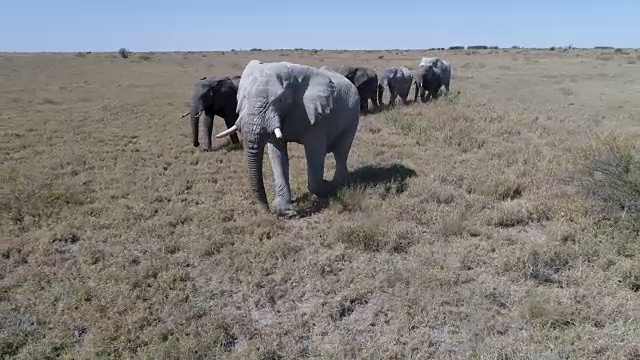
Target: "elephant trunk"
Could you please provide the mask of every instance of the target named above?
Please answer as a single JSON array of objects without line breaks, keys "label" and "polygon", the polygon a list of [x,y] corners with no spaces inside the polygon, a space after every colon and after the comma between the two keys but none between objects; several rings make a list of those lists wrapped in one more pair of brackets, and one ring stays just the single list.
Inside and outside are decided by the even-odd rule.
[{"label": "elephant trunk", "polygon": [[265,141],[261,139],[262,140],[248,142],[247,153],[247,159],[251,186],[253,191],[261,205],[268,209],[268,207],[266,195],[263,178],[263,162]]},{"label": "elephant trunk", "polygon": [[192,142],[194,147],[199,147],[199,143],[198,138],[200,110],[196,107],[192,107],[190,112],[190,116],[192,135]]},{"label": "elephant trunk", "polygon": [[382,84],[378,84],[378,102],[381,106],[383,102],[383,100],[384,86]]}]

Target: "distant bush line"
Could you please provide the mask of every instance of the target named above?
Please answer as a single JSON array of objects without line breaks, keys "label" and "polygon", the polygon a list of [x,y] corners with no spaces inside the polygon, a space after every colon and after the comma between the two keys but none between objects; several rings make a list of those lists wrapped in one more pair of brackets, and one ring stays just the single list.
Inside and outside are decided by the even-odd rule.
[{"label": "distant bush line", "polygon": [[[232,49],[227,51],[234,53],[242,51],[260,52],[261,51],[274,51],[287,52],[291,51],[302,52],[310,52],[312,55],[324,50],[327,51],[355,51],[366,52],[387,51],[391,52],[396,51],[417,51],[421,50],[432,51],[443,51],[448,50],[452,51],[467,50],[505,50],[509,49],[518,50],[536,50],[561,51],[565,52],[571,50],[587,50],[590,48],[576,48],[571,45],[565,46],[552,46],[545,48],[529,48],[516,45],[502,48],[495,45],[471,45],[467,46],[455,45],[447,47],[434,47],[422,49],[396,49],[374,50],[360,50],[338,49],[310,49],[302,48],[270,49],[252,48],[245,50]],[[609,46],[596,46],[591,49],[598,50],[612,50],[617,53],[628,54],[633,50],[638,51],[640,50],[631,48],[626,49]],[[118,55],[124,59],[128,58],[134,53],[127,48],[123,47],[117,51]],[[152,60],[151,56],[155,54],[154,52],[146,52],[146,54],[139,55],[139,59],[146,61]],[[90,51],[83,52],[81,51],[74,54],[78,57],[85,57],[93,53]],[[225,53],[225,51],[186,51],[187,54],[194,53],[212,52]]]}]

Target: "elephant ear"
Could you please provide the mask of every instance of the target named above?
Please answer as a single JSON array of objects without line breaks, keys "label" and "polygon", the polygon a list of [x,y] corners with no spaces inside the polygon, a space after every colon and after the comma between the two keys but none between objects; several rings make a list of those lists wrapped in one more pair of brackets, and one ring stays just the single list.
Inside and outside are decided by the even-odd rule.
[{"label": "elephant ear", "polygon": [[371,76],[370,72],[366,69],[362,68],[358,68],[355,70],[355,74],[353,78],[354,79],[354,83],[357,87],[361,85],[371,77]]},{"label": "elephant ear", "polygon": [[394,79],[398,77],[400,71],[399,68],[392,67],[394,68],[390,68],[387,70],[387,74],[386,74],[389,79]]},{"label": "elephant ear", "polygon": [[320,118],[328,113],[334,107],[334,101],[337,91],[336,85],[330,77],[325,74],[315,71],[310,76],[308,86],[303,96],[303,101],[306,112],[312,125],[317,122]]},{"label": "elephant ear", "polygon": [[230,77],[231,82],[237,91],[238,89],[240,80],[240,76],[232,76],[234,77]]},{"label": "elephant ear", "polygon": [[214,96],[213,95],[213,88],[217,84],[214,80],[206,79],[200,79],[194,84],[192,92],[192,107],[194,112],[199,113],[206,107],[210,106],[212,104]]}]

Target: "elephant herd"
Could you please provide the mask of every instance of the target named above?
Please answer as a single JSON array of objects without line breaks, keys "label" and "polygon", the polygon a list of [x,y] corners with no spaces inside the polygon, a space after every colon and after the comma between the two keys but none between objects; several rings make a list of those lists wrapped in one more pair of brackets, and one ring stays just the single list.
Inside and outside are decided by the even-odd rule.
[{"label": "elephant herd", "polygon": [[[306,156],[308,187],[309,192],[321,198],[329,196],[346,183],[348,176],[347,161],[359,124],[361,114],[368,112],[368,101],[372,100],[375,110],[381,107],[385,87],[389,89],[390,95],[389,106],[394,106],[397,96],[406,104],[412,83],[416,85],[414,97],[417,102],[418,91],[423,102],[431,98],[437,99],[443,86],[448,93],[451,74],[451,65],[438,57],[429,58],[423,57],[416,69],[415,76],[407,67],[397,66],[386,67],[378,74],[371,68],[360,66],[341,66],[335,69],[325,66],[319,68],[290,62],[266,62],[251,60],[240,75],[211,78],[201,77],[193,86],[190,111],[181,117],[190,116],[193,147],[199,147],[199,118],[204,113],[203,151],[211,151],[213,122],[214,115],[224,119],[228,129],[214,136],[218,138],[229,136],[233,144],[240,143],[239,132],[243,139],[252,191],[259,202],[265,209],[269,209],[263,180],[262,167],[265,146],[268,152],[274,178],[275,192],[270,210],[278,214],[292,215],[296,213],[293,204],[289,176],[289,160],[287,144],[291,142],[302,145]],[[332,153],[335,160],[335,173],[330,182],[324,179],[325,158],[328,153]]]}]

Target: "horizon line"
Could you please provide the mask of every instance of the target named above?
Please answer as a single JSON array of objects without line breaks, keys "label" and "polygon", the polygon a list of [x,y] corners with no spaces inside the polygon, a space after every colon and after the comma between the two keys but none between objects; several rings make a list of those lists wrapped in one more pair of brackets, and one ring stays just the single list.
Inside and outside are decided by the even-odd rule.
[{"label": "horizon line", "polygon": [[[455,45],[447,47],[413,48],[392,48],[370,49],[363,48],[359,49],[355,48],[350,49],[348,48],[261,48],[237,49],[233,48],[220,50],[153,50],[135,51],[125,47],[122,47],[132,53],[191,53],[222,52],[249,52],[272,51],[314,51],[318,52],[325,51],[364,51],[368,52],[383,51],[445,51],[484,50],[488,51],[493,50],[541,50],[556,51],[560,49],[569,48],[569,46],[562,46],[530,47],[513,45],[508,47],[502,47],[495,45],[470,45],[466,46],[460,45]],[[118,52],[121,48],[113,50],[86,51],[82,50],[56,51],[37,50],[29,51],[22,51],[0,50],[0,54],[64,54],[87,53],[109,53]],[[640,50],[640,48],[630,47],[620,47],[605,45],[600,46],[586,47],[579,47],[571,46],[570,49],[577,50],[613,50],[617,49],[628,50]]]}]

